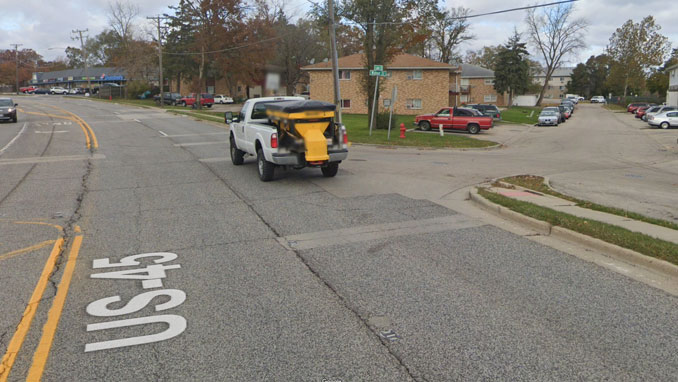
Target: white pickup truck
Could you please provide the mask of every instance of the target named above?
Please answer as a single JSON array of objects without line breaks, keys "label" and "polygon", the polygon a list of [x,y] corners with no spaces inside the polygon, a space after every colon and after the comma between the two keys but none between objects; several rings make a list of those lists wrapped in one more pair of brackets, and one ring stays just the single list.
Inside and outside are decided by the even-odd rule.
[{"label": "white pickup truck", "polygon": [[325,177],[332,177],[337,174],[339,163],[348,157],[348,144],[345,126],[334,122],[335,105],[317,101],[308,101],[301,97],[266,97],[251,99],[245,102],[237,117],[230,112],[225,112],[225,121],[230,127],[230,154],[233,165],[243,165],[245,155],[256,156],[259,176],[262,181],[268,181],[273,179],[275,167],[281,167],[299,169],[306,167],[319,167]]}]

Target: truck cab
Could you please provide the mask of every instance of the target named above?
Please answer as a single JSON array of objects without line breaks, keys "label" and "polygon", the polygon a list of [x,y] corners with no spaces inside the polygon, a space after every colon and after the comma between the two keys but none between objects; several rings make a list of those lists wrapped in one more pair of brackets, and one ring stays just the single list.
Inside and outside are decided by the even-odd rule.
[{"label": "truck cab", "polygon": [[272,180],[275,167],[281,167],[299,169],[307,167],[319,167],[326,178],[336,176],[339,164],[348,157],[348,143],[345,127],[335,122],[335,105],[317,101],[308,101],[301,97],[267,97],[247,100],[236,117],[232,112],[225,112],[225,121],[230,127],[230,154],[234,165],[244,164],[244,156],[256,156],[260,179],[264,181]]}]

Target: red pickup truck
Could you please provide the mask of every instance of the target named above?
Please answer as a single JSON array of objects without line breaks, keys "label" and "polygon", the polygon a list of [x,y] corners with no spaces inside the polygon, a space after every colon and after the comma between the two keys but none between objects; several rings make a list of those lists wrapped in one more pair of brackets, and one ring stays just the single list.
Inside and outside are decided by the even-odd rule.
[{"label": "red pickup truck", "polygon": [[[181,98],[178,103],[179,105],[184,106],[189,106],[194,107],[196,100],[196,96],[195,92]],[[214,104],[214,96],[211,94],[203,93],[200,95],[201,99],[200,102],[202,106],[205,106],[209,108]]]},{"label": "red pickup truck", "polygon": [[424,131],[429,131],[432,127],[438,129],[441,124],[444,129],[450,129],[465,130],[472,134],[476,134],[483,130],[487,130],[493,127],[493,118],[485,115],[474,109],[466,108],[448,108],[442,108],[439,112],[432,114],[428,114],[416,116],[414,123],[416,125]]},{"label": "red pickup truck", "polygon": [[29,86],[27,87],[20,87],[20,92],[25,93],[32,93],[38,88],[34,86]]}]

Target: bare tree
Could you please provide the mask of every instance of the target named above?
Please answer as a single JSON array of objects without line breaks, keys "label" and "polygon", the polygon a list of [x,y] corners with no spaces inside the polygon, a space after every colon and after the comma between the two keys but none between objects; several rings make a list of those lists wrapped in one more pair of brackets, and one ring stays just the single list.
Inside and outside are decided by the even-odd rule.
[{"label": "bare tree", "polygon": [[469,23],[466,17],[470,10],[462,7],[445,10],[437,10],[434,14],[431,27],[433,32],[431,36],[433,44],[439,55],[439,61],[449,63],[452,61],[462,61],[456,49],[461,43],[474,38],[472,34],[468,33]]},{"label": "bare tree", "polygon": [[540,52],[544,60],[545,68],[545,81],[540,93],[537,105],[541,105],[545,91],[554,72],[561,64],[566,57],[575,53],[586,46],[584,40],[583,33],[589,25],[585,19],[572,19],[573,5],[559,5],[538,10],[534,8],[529,10],[526,19],[530,39],[536,50]]},{"label": "bare tree", "polygon": [[128,2],[117,1],[114,3],[109,3],[109,12],[108,17],[109,25],[120,41],[123,48],[127,48],[134,35],[134,19],[139,15],[139,7],[135,4]]}]

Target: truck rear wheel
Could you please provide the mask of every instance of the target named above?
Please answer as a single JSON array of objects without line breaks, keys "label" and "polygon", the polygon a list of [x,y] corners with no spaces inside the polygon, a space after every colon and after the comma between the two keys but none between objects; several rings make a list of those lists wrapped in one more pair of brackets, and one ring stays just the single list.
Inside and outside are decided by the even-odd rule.
[{"label": "truck rear wheel", "polygon": [[230,152],[232,163],[235,165],[242,165],[244,162],[244,158],[245,152],[238,149],[233,136],[231,136],[230,141]]},{"label": "truck rear wheel", "polygon": [[480,127],[476,124],[472,124],[468,125],[467,129],[470,134],[476,134],[480,131]]},{"label": "truck rear wheel", "polygon": [[321,168],[322,173],[324,177],[332,177],[336,176],[337,172],[338,172],[339,164],[338,162],[334,162],[330,163],[326,166]]},{"label": "truck rear wheel", "polygon": [[273,179],[275,166],[274,164],[266,160],[262,149],[260,147],[257,151],[257,164],[259,176],[262,181],[267,182]]}]

